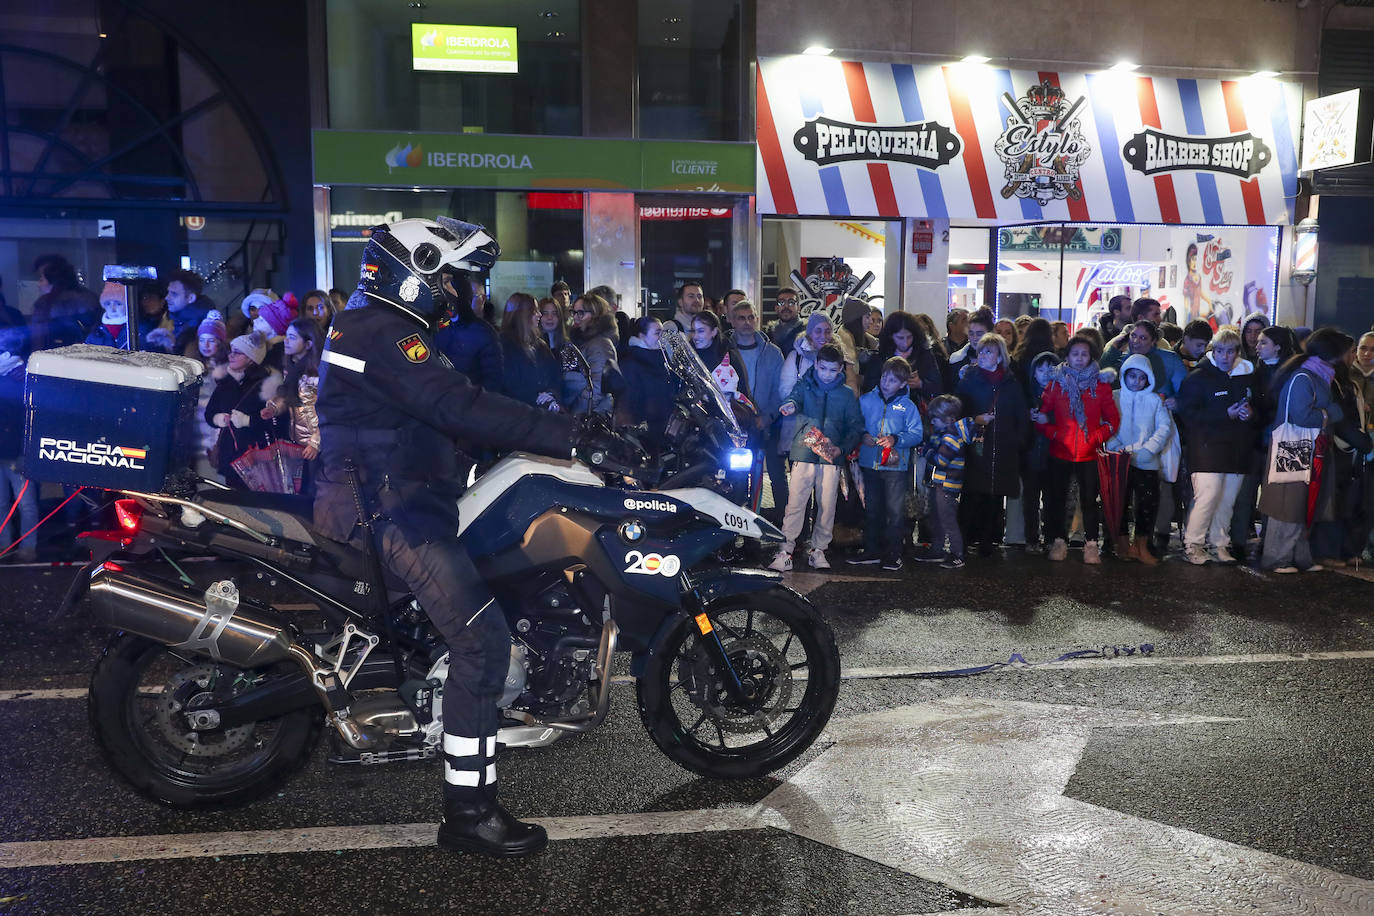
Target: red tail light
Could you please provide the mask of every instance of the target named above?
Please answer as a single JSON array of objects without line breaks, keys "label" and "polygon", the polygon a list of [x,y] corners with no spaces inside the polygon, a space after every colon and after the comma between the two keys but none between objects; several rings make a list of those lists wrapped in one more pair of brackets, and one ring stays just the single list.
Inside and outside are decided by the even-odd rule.
[{"label": "red tail light", "polygon": [[141,525],[143,510],[142,506],[134,499],[117,499],[114,504],[119,527],[125,534],[131,536],[137,534]]}]

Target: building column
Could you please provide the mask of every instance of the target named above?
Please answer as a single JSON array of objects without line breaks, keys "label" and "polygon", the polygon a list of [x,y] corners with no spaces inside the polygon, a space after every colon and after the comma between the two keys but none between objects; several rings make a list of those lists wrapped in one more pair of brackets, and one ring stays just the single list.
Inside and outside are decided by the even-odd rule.
[{"label": "building column", "polygon": [[608,285],[620,295],[620,308],[633,318],[641,315],[639,258],[638,211],[635,194],[620,192],[586,192],[584,209],[584,290],[597,285]]}]

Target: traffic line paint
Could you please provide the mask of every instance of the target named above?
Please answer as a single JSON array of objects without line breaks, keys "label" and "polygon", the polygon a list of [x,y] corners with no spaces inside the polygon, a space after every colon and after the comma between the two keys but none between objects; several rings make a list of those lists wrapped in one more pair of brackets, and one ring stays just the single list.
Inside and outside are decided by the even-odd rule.
[{"label": "traffic line paint", "polygon": [[[1142,655],[1075,659],[1037,663],[1009,663],[999,670],[1026,673],[1048,670],[1136,667],[1174,667],[1318,662],[1374,659],[1374,649],[1341,651],[1203,656],[1146,656]],[[856,680],[913,678],[988,664],[982,661],[973,665],[952,664],[943,669],[930,666],[920,667],[858,667],[842,668],[842,680]],[[0,690],[0,701],[51,700],[85,699],[88,692],[85,688],[59,688],[61,689]],[[631,686],[637,681],[633,676],[617,676],[610,681],[614,686]],[[157,688],[150,688],[146,693],[157,693]]]},{"label": "traffic line paint", "polygon": [[[354,825],[257,831],[240,831],[15,842],[0,844],[0,868],[25,868],[88,865],[133,861],[380,849],[434,846],[438,825],[433,822],[391,825]],[[761,829],[767,826],[758,807],[530,819],[546,828],[551,840],[564,841]]]}]

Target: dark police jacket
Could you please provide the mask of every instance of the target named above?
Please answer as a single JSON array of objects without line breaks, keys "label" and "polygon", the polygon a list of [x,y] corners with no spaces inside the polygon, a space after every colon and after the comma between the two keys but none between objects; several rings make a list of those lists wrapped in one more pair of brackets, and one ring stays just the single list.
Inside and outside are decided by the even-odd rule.
[{"label": "dark police jacket", "polygon": [[571,420],[474,387],[438,350],[428,329],[381,304],[346,310],[334,318],[321,359],[317,406],[322,441],[314,509],[314,523],[333,539],[349,540],[358,522],[356,505],[344,464],[350,458],[357,468],[372,511],[391,519],[414,544],[454,536],[457,529],[456,497],[462,492],[454,440],[468,440],[499,449],[517,447],[562,459],[571,455]]}]

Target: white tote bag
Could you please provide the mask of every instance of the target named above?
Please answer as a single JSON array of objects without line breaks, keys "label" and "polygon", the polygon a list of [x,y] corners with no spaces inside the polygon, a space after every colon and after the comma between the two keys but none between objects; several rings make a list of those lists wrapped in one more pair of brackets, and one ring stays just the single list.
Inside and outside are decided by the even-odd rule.
[{"label": "white tote bag", "polygon": [[1323,429],[1298,426],[1288,421],[1289,413],[1289,403],[1293,384],[1299,376],[1295,373],[1288,385],[1283,400],[1283,417],[1285,422],[1278,424],[1272,433],[1266,479],[1267,483],[1310,483],[1313,467],[1316,441]]}]

